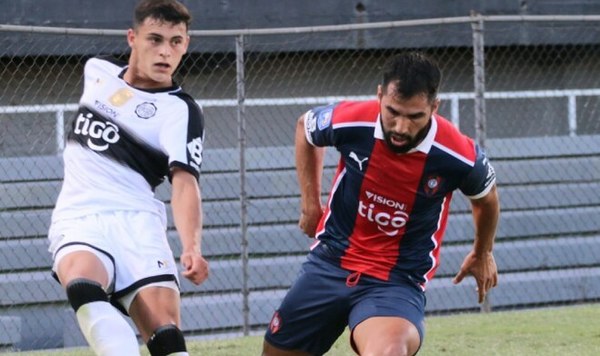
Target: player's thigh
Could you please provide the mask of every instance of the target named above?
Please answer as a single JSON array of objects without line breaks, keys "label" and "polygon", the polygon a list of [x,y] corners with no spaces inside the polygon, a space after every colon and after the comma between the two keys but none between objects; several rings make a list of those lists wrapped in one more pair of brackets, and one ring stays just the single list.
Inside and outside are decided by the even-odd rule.
[{"label": "player's thigh", "polygon": [[265,335],[266,346],[266,354],[283,354],[275,352],[267,353],[270,350],[281,351],[285,350],[313,354],[324,354],[343,332],[348,320],[349,304],[349,290],[345,283],[346,274],[336,275],[328,265],[316,265],[312,262],[307,262],[303,264],[301,273],[284,298],[280,306],[275,312]]},{"label": "player's thigh", "polygon": [[88,250],[73,250],[63,256],[56,264],[55,272],[58,279],[61,284],[66,287],[71,281],[77,279],[85,279],[97,282],[106,290],[109,286],[112,280],[106,267],[98,253]]},{"label": "player's thigh", "polygon": [[[145,342],[147,341],[157,328],[166,325],[173,325],[180,326],[180,300],[179,291],[176,284],[172,281],[172,286],[168,286],[169,282],[163,282],[146,286],[134,292],[134,296],[128,309],[130,315]],[[127,302],[121,299],[121,304],[126,304]]]},{"label": "player's thigh", "polygon": [[421,344],[419,333],[415,325],[411,322],[403,318],[397,317],[376,317],[367,318],[354,328],[352,335],[353,345],[358,354],[365,355],[414,355],[418,350]]},{"label": "player's thigh", "polygon": [[134,290],[145,285],[157,282],[172,281],[178,282],[178,274],[177,265],[168,242],[167,236],[160,215],[146,212],[124,211],[112,213],[113,222],[109,228],[110,242],[115,246],[114,253],[116,264],[115,299],[119,299]]},{"label": "player's thigh", "polygon": [[92,280],[101,284],[106,289],[113,282],[114,272],[114,260],[107,246],[105,238],[101,230],[97,215],[79,218],[56,222],[51,227],[49,232],[50,248],[54,260],[52,269],[64,287],[74,279],[83,278]]},{"label": "player's thigh", "polygon": [[366,276],[361,281],[360,286],[363,290],[353,301],[352,310],[349,317],[349,325],[352,331],[353,348],[362,354],[386,354],[391,351],[405,350],[409,354],[414,354],[420,347],[424,334],[424,321],[425,295],[418,287],[408,284],[393,284],[377,281]]}]

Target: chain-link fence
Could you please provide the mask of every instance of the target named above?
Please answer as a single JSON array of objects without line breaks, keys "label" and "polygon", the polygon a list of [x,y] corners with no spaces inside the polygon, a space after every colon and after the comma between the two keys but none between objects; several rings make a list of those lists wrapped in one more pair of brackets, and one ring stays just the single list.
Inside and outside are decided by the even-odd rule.
[{"label": "chain-link fence", "polygon": [[[201,288],[183,283],[183,329],[188,335],[246,334],[264,327],[296,273],[310,243],[295,226],[299,207],[293,160],[293,137],[297,118],[310,107],[340,100],[374,99],[382,63],[395,52],[419,48],[437,60],[443,69],[440,113],[486,147],[496,167],[503,210],[496,247],[501,285],[491,293],[488,307],[500,309],[594,301],[600,297],[600,183],[600,28],[597,17],[476,17],[289,29],[222,31],[192,31],[192,46],[177,74],[178,82],[202,104],[206,119],[205,157],[201,182],[205,216],[203,249],[211,263],[212,276]],[[0,54],[0,345],[24,350],[79,345],[84,343],[60,286],[49,275],[51,260],[47,250],[46,233],[52,208],[60,187],[62,176],[61,149],[81,92],[83,63],[90,56],[111,54],[126,58],[127,50],[123,31],[28,28],[0,25],[3,47]],[[472,242],[472,226],[467,203],[458,196],[453,206],[440,269],[430,285],[428,309],[431,313],[478,309],[473,284],[452,288],[450,281]],[[336,164],[335,152],[328,152],[326,183]],[[177,256],[180,248],[171,223],[170,238]],[[169,194],[166,185],[157,192],[168,203]]]}]

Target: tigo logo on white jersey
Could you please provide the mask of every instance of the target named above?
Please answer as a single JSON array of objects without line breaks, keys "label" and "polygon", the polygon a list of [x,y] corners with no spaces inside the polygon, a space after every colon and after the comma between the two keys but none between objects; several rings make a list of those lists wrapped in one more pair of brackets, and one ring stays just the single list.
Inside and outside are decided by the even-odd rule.
[{"label": "tigo logo on white jersey", "polygon": [[88,137],[87,144],[90,149],[97,151],[103,151],[108,149],[110,144],[113,144],[119,141],[120,137],[118,132],[119,130],[118,126],[112,123],[93,120],[93,113],[82,114],[81,112],[76,119],[74,127],[74,134],[80,135]]}]

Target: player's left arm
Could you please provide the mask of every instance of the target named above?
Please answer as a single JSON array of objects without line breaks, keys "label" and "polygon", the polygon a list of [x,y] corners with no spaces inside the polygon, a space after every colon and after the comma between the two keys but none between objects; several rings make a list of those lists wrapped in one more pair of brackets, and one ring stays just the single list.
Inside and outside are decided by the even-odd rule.
[{"label": "player's left arm", "polygon": [[207,261],[203,258],[201,248],[202,226],[202,210],[200,188],[197,180],[195,176],[186,170],[179,168],[174,168],[171,173],[172,189],[172,193],[171,204],[173,213],[174,223],[182,244],[182,252],[180,257],[180,261],[184,269],[182,275],[195,284],[201,284],[208,276],[209,269]]},{"label": "player's left arm", "polygon": [[454,279],[454,283],[460,283],[465,276],[471,275],[475,278],[477,285],[478,299],[479,303],[482,303],[488,291],[497,285],[498,279],[497,268],[493,253],[493,248],[499,216],[499,200],[495,184],[486,196],[471,201],[475,230],[475,235],[473,247],[471,251],[465,258],[458,273]]},{"label": "player's left arm", "polygon": [[473,248],[465,258],[458,273],[454,279],[454,283],[460,283],[466,275],[471,275],[476,279],[479,303],[482,303],[488,291],[497,285],[498,279],[497,268],[493,254],[493,249],[500,212],[500,204],[495,179],[495,171],[483,153],[479,152],[478,158],[472,171],[461,189],[471,200],[472,214],[474,221],[475,234]]},{"label": "player's left arm", "polygon": [[170,170],[169,178],[172,185],[172,194],[171,201],[174,223],[182,244],[182,252],[180,258],[180,262],[183,267],[182,275],[195,284],[201,284],[208,276],[209,271],[207,262],[203,257],[201,248],[202,236],[202,202],[199,181],[200,169],[202,162],[204,142],[204,120],[202,111],[188,96],[182,96],[183,101],[179,105],[172,108],[172,119],[164,124],[160,133],[160,144],[164,151],[168,153]]}]

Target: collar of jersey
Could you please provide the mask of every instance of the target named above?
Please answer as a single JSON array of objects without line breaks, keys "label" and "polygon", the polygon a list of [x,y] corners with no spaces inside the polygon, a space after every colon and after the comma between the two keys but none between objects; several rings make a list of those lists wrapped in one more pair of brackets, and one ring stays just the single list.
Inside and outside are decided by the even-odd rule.
[{"label": "collar of jersey", "polygon": [[[435,115],[432,115],[431,120],[431,126],[426,136],[421,143],[406,153],[413,153],[419,151],[428,154],[434,142],[435,137],[437,132],[437,123]],[[381,114],[379,114],[375,125],[374,136],[377,139],[384,140],[383,131],[381,125]]]},{"label": "collar of jersey", "polygon": [[146,89],[140,88],[133,86],[125,81],[124,79],[124,75],[128,68],[128,66],[125,66],[118,76],[121,80],[122,80],[129,86],[137,90],[138,90],[150,93],[174,92],[181,90],[180,86],[173,80],[173,85],[169,87],[158,88],[150,89]]}]

